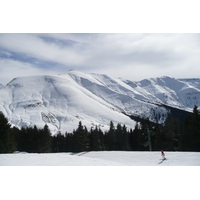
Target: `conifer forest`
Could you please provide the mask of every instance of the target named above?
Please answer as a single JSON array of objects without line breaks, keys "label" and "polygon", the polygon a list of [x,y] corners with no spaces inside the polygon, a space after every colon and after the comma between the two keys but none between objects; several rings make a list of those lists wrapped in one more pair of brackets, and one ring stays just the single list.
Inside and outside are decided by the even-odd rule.
[{"label": "conifer forest", "polygon": [[89,128],[83,125],[81,121],[79,123],[77,128],[71,133],[66,132],[65,134],[59,133],[55,135],[52,135],[47,125],[40,129],[35,126],[18,129],[17,127],[11,127],[7,119],[1,111],[0,114],[0,153],[12,153],[16,151],[22,151],[30,153],[71,152],[96,151],[160,151],[161,149],[167,151],[200,151],[200,111],[197,106],[195,106],[192,113],[188,115],[181,121],[179,121],[168,114],[164,124],[152,123],[147,119],[143,119],[136,123],[135,127],[128,130],[126,126],[119,123],[115,125],[111,120],[109,130],[103,132],[99,127]]}]

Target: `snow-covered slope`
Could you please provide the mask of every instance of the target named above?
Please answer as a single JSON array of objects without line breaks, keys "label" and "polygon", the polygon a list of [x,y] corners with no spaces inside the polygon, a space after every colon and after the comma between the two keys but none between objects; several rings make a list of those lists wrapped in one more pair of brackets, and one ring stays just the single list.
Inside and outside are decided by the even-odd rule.
[{"label": "snow-covered slope", "polygon": [[157,78],[146,80],[146,79],[141,81],[136,84],[141,87],[146,91],[153,95],[154,99],[148,98],[152,102],[156,102],[164,104],[185,110],[191,111],[194,107],[194,105],[200,105],[200,79],[175,79],[170,77],[164,76],[166,77]]},{"label": "snow-covered slope", "polygon": [[[142,117],[149,117],[150,119],[153,115],[152,111],[157,112],[166,116],[168,112],[165,108],[160,107],[151,102],[150,104],[149,101],[150,97],[153,100],[155,97],[148,92],[143,89],[142,87],[134,88],[129,85],[124,81],[120,79],[116,79],[106,76],[108,75],[91,74],[87,74],[81,73],[77,71],[71,71],[67,73],[81,86],[85,88],[94,94],[110,104],[119,111],[128,115],[132,115]],[[164,118],[161,118],[160,121],[163,122]],[[154,116],[152,119],[153,120]]]},{"label": "snow-covered slope", "polygon": [[132,151],[128,152],[124,151],[101,151],[99,152],[92,152],[70,153],[60,153],[38,154],[21,152],[14,154],[0,154],[0,166],[62,166],[122,166],[199,166],[200,164],[199,155],[200,157],[200,152],[166,152],[166,156],[167,160],[162,160],[159,152],[153,151],[155,152],[142,152]]},{"label": "snow-covered slope", "polygon": [[[27,154],[26,153],[6,154],[0,154],[1,178],[1,195],[2,199],[14,199],[19,196],[20,200],[35,199],[45,199],[52,200],[57,199],[61,200],[66,199],[81,199],[84,197],[88,200],[99,199],[103,200],[112,199],[118,200],[127,199],[133,199],[142,200],[146,199],[161,200],[166,200],[177,199],[186,200],[190,199],[195,200],[199,200],[199,186],[196,181],[200,179],[199,167],[200,165],[200,152],[165,152],[168,159],[161,163],[161,159],[160,152],[148,152],[103,151],[99,152],[82,152],[77,154],[69,153]],[[8,166],[19,166],[17,167],[6,167]],[[68,166],[67,168],[59,166]]]},{"label": "snow-covered slope", "polygon": [[162,124],[169,110],[161,105],[166,105],[183,110],[192,111],[194,105],[200,106],[200,79],[176,79],[169,77],[154,78],[137,82],[126,80],[120,78],[116,79],[100,74],[86,74],[75,70],[71,70],[66,73],[54,76],[42,76],[20,77],[14,79],[4,87],[0,87],[0,109],[13,125],[20,127],[25,126],[36,125],[42,128],[46,122],[53,133],[60,131],[63,133],[70,132],[77,127],[79,120],[89,128],[95,125],[100,126],[103,130],[108,129],[111,119],[115,124],[120,123],[125,124],[129,127],[134,127],[135,122],[126,115],[140,117],[149,117],[153,122],[158,115],[158,121]]},{"label": "snow-covered slope", "polygon": [[120,122],[129,126],[134,126],[134,122],[110,104],[100,98],[81,86],[68,75],[62,76],[43,76],[23,77],[14,79],[4,88],[0,90],[0,108],[12,124],[20,127],[25,126],[36,125],[39,127],[43,127],[46,122],[53,133],[60,131],[64,133],[67,131],[71,131],[77,127],[79,121],[82,121],[85,126],[90,127],[93,125],[97,125],[104,129],[108,129],[110,119],[115,123]]}]

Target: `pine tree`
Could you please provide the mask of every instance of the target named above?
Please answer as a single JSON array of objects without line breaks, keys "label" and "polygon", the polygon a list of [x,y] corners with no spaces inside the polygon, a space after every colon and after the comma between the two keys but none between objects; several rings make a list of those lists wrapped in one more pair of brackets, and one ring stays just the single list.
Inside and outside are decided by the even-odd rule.
[{"label": "pine tree", "polygon": [[73,141],[73,151],[76,152],[88,151],[89,149],[89,137],[88,132],[86,127],[83,127],[82,123],[80,120],[78,127],[74,132]]},{"label": "pine tree", "polygon": [[130,129],[129,138],[131,150],[135,151],[140,150],[139,143],[139,137],[140,131],[138,121],[135,126],[134,130]]},{"label": "pine tree", "polygon": [[139,149],[142,151],[143,150],[149,150],[149,146],[148,133],[149,128],[148,125],[148,121],[146,119],[142,119],[140,123],[139,130],[140,130],[138,136]]},{"label": "pine tree", "polygon": [[181,150],[188,151],[200,151],[200,111],[199,111],[197,106],[194,106],[193,113],[185,118],[183,125],[182,123],[181,141]]},{"label": "pine tree", "polygon": [[98,151],[102,150],[103,147],[102,146],[101,135],[99,134],[101,134],[97,126],[97,124],[94,130],[91,128],[90,133],[90,150],[93,151]]},{"label": "pine tree", "polygon": [[39,153],[49,153],[53,150],[51,148],[52,146],[52,139],[50,131],[47,125],[45,124],[44,128],[39,131],[39,150],[38,148]]},{"label": "pine tree", "polygon": [[56,149],[57,151],[55,152],[66,152],[66,139],[64,135],[63,136],[60,132],[55,136],[53,137],[55,137]]},{"label": "pine tree", "polygon": [[165,139],[164,139],[165,141],[164,148],[168,150],[177,150],[178,146],[179,146],[178,142],[180,135],[180,133],[178,121],[169,114],[168,115],[165,121],[165,123],[163,129]]},{"label": "pine tree", "polygon": [[65,134],[66,142],[66,151],[68,152],[72,152],[73,150],[74,142],[73,138],[74,140],[73,134],[71,133],[67,133]]},{"label": "pine tree", "polygon": [[13,132],[11,128],[11,126],[8,122],[8,121],[2,112],[0,112],[0,153],[11,153],[15,151],[17,146],[15,138]]},{"label": "pine tree", "polygon": [[122,149],[127,151],[130,150],[131,150],[129,136],[127,129],[127,128],[124,124],[122,130],[123,138],[123,142]]},{"label": "pine tree", "polygon": [[14,136],[14,138],[16,145],[16,150],[20,151],[19,150],[19,146],[20,136],[20,131],[22,131],[18,128],[14,126],[12,129],[12,132]]},{"label": "pine tree", "polygon": [[165,137],[162,126],[157,123],[155,126],[155,134],[156,132],[154,139],[154,150],[159,151],[163,149],[164,151],[165,149],[165,144],[164,144],[166,140]]},{"label": "pine tree", "polygon": [[105,136],[103,132],[100,128],[99,126],[98,130],[100,138],[101,148],[101,150],[105,150],[106,149],[105,144]]},{"label": "pine tree", "polygon": [[108,132],[106,133],[106,137],[107,149],[110,150],[117,150],[117,145],[116,134],[114,125],[112,121],[110,123],[110,127]]},{"label": "pine tree", "polygon": [[36,126],[35,124],[34,127],[31,127],[27,128],[26,133],[28,137],[27,146],[28,149],[26,149],[27,152],[32,153],[38,153],[39,151],[39,149],[38,151],[39,147],[38,143],[40,142],[39,139],[39,131]]},{"label": "pine tree", "polygon": [[115,128],[116,142],[116,150],[130,150],[130,146],[129,137],[127,130],[127,128],[124,124],[123,126],[119,123],[118,122],[116,129]]},{"label": "pine tree", "polygon": [[123,146],[124,142],[123,134],[122,127],[120,123],[118,123],[115,131],[116,139],[116,150],[123,150]]}]

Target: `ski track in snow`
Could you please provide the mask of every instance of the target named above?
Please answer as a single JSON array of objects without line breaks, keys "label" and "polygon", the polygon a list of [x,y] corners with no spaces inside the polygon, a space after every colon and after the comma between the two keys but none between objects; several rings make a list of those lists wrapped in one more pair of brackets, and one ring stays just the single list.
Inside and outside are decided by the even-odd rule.
[{"label": "ski track in snow", "polygon": [[29,153],[22,152],[10,154],[0,154],[0,166],[200,166],[200,152],[165,152],[167,159],[163,161],[161,158],[160,152],[155,152],[117,151],[101,151],[97,152],[93,151],[92,152],[70,153],[49,153],[45,154]]}]

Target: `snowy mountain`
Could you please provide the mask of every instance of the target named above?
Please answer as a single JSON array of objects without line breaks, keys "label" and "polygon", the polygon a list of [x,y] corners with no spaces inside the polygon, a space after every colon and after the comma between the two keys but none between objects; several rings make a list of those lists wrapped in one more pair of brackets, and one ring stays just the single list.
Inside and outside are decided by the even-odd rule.
[{"label": "snowy mountain", "polygon": [[140,81],[138,85],[153,95],[155,99],[150,99],[151,102],[156,102],[174,107],[185,110],[191,111],[194,107],[194,105],[200,105],[200,79],[176,79],[169,77],[160,77],[162,78],[158,78]]},{"label": "snowy mountain", "polygon": [[89,128],[97,125],[103,130],[108,129],[111,119],[115,124],[120,123],[125,124],[129,127],[134,127],[135,123],[129,116],[140,117],[148,117],[152,121],[158,120],[161,124],[165,119],[167,114],[171,108],[192,112],[194,105],[200,106],[200,79],[175,79],[170,77],[166,77],[147,79],[137,82],[126,80],[112,78],[106,75],[98,74],[87,74],[75,70],[71,70],[66,73],[54,76],[36,76],[15,78],[4,87],[0,87],[0,109],[12,124],[18,127],[36,125],[42,128],[47,123],[53,134],[59,131],[63,133],[70,132],[77,127],[79,120]]}]

